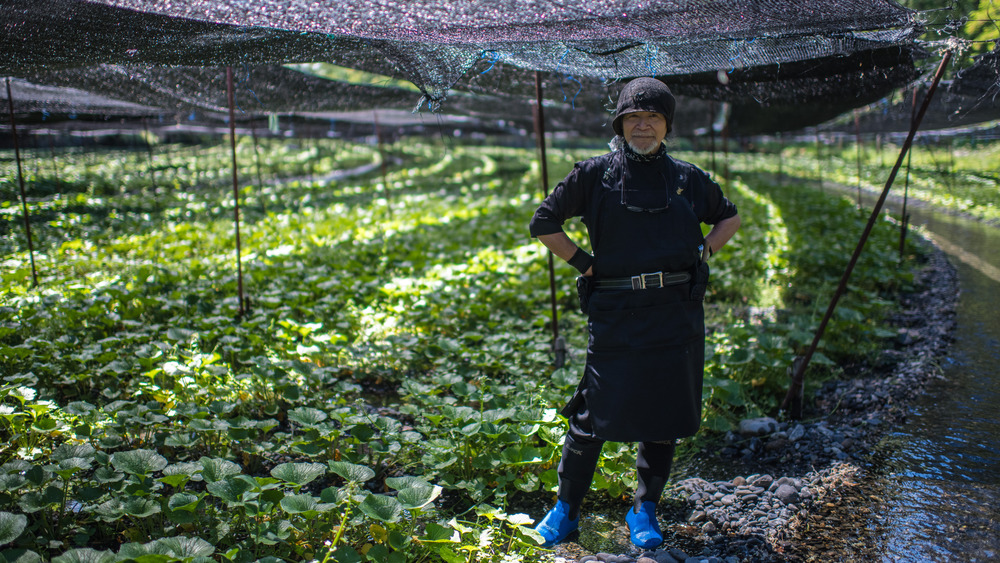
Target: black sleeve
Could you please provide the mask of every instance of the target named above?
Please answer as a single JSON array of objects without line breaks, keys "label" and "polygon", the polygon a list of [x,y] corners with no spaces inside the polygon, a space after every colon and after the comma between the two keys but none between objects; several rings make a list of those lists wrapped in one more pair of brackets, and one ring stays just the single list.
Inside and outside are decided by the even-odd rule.
[{"label": "black sleeve", "polygon": [[529,229],[532,237],[562,232],[565,221],[573,217],[582,216],[585,210],[588,193],[582,167],[579,162],[574,168],[555,188],[545,199],[535,212],[530,222]]},{"label": "black sleeve", "polygon": [[695,173],[691,175],[692,181],[695,185],[694,193],[699,195],[694,203],[697,216],[702,223],[714,224],[737,215],[737,206],[725,197],[720,186],[705,172],[695,167]]}]

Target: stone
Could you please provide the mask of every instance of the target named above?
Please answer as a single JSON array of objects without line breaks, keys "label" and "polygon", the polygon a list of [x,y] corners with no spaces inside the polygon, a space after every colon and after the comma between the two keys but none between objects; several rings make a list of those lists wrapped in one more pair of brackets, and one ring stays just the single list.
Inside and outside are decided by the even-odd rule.
[{"label": "stone", "polygon": [[761,436],[773,433],[778,430],[778,422],[774,419],[770,417],[761,417],[759,418],[742,420],[739,424],[739,433],[745,436]]},{"label": "stone", "polygon": [[780,438],[773,438],[767,442],[765,446],[765,450],[772,452],[780,450],[787,446],[789,442],[787,440]]},{"label": "stone", "polygon": [[795,487],[789,484],[781,484],[775,492],[775,497],[784,504],[793,504],[799,502],[799,497],[798,492]]},{"label": "stone", "polygon": [[758,477],[750,483],[756,487],[759,487],[765,490],[770,487],[774,480],[772,476],[764,474]]},{"label": "stone", "polygon": [[668,552],[673,558],[679,561],[686,561],[689,557],[687,553],[682,550],[678,548],[671,548]]},{"label": "stone", "polygon": [[701,529],[704,534],[708,535],[713,534],[717,531],[717,525],[713,522],[709,521],[704,524]]},{"label": "stone", "polygon": [[690,522],[694,523],[703,522],[706,518],[706,513],[703,511],[696,511],[692,513],[689,519]]}]

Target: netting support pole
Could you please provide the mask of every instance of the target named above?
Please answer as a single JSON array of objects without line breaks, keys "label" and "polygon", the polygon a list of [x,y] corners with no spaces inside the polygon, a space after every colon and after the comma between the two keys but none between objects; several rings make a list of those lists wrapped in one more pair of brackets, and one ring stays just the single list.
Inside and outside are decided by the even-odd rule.
[{"label": "netting support pole", "polygon": [[147,119],[142,118],[144,136],[144,140],[147,156],[147,164],[150,176],[150,181],[155,209],[158,213],[160,210],[160,203],[155,173],[154,163],[153,148],[150,140],[150,136]]},{"label": "netting support pole", "polygon": [[[907,236],[909,217],[907,208],[908,200],[908,192],[913,150],[907,152],[907,162],[904,186],[904,194],[901,213],[900,240],[899,245],[899,258],[901,262],[905,252],[905,241]],[[911,105],[911,126],[916,117],[917,88],[914,86]]]},{"label": "netting support pole", "polygon": [[250,121],[250,127],[252,139],[254,147],[256,175],[258,184],[257,185],[257,192],[262,212],[266,214],[267,212],[267,208],[265,200],[265,193],[262,178],[260,157],[258,137],[256,133],[256,120],[252,119]]},{"label": "netting support pole", "polygon": [[56,186],[56,191],[60,190],[60,182],[58,164],[56,157],[54,142],[54,135],[50,134],[48,137],[50,152],[50,159],[51,159],[54,177],[54,181]]},{"label": "netting support pole", "polygon": [[246,314],[241,257],[240,215],[237,160],[236,147],[234,100],[233,73],[231,66],[227,66],[227,88],[229,112],[229,119],[232,162],[232,172],[234,203],[234,220],[236,252],[239,312],[240,319]]},{"label": "netting support pole", "polygon": [[377,110],[373,110],[373,115],[375,130],[377,146],[380,158],[380,168],[383,186],[386,202],[387,216],[392,218],[392,207],[390,203],[389,192],[389,186],[387,180],[387,166],[388,166],[386,153],[384,149],[383,136],[377,114]]},{"label": "netting support pole", "polygon": [[856,151],[857,181],[857,201],[858,209],[863,209],[862,192],[862,167],[861,163],[862,147],[862,141],[861,137],[859,112],[856,108],[854,111],[854,119],[856,138]]},{"label": "netting support pole", "polygon": [[[543,198],[549,194],[548,181],[547,158],[545,142],[544,114],[543,109],[543,90],[540,72],[534,72],[536,95],[536,103],[533,114],[536,142],[539,151],[540,171],[540,183]],[[548,251],[548,267],[550,290],[551,321],[553,337],[552,349],[555,355],[555,368],[561,368],[565,363],[567,351],[565,341],[559,336],[556,287],[553,252]]]},{"label": "netting support pole", "polygon": [[712,101],[710,104],[710,128],[709,126],[710,138],[711,166],[713,175],[718,175],[718,171],[716,165],[716,156],[715,133],[716,109],[716,102]]},{"label": "netting support pole", "polygon": [[791,384],[781,407],[793,419],[800,419],[802,414],[802,399],[804,374],[816,350],[840,298],[846,290],[849,279],[886,200],[891,187],[916,134],[952,54],[950,50],[945,52],[919,111],[911,124],[910,130],[895,164],[876,203],[865,228],[836,290],[811,344],[804,357],[797,358],[792,367],[793,374]]},{"label": "netting support pole", "polygon": [[12,137],[14,146],[23,216],[23,219],[26,235],[32,274],[32,287],[37,288],[38,284],[37,273],[34,255],[32,234],[30,224],[28,212],[20,151],[10,83],[10,78],[6,78],[6,91],[8,99],[9,113]]},{"label": "netting support pole", "polygon": [[816,149],[817,171],[817,175],[819,182],[819,186],[822,194],[824,191],[824,184],[823,169],[821,151],[821,137],[818,127],[816,133]]},{"label": "netting support pole", "polygon": [[723,126],[722,132],[723,154],[723,177],[725,181],[725,185],[727,192],[730,187],[729,136],[728,114],[726,116],[726,120]]}]

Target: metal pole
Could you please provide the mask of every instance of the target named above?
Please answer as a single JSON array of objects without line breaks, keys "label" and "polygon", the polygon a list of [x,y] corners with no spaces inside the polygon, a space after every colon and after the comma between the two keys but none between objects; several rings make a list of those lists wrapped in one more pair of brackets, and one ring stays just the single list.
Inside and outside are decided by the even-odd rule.
[{"label": "metal pole", "polygon": [[952,55],[952,51],[946,51],[918,113],[912,124],[899,156],[873,209],[867,224],[810,346],[805,355],[795,368],[790,387],[781,407],[782,410],[787,410],[793,419],[801,419],[801,396],[803,385],[804,374],[841,296],[845,291],[852,272],[888,195],[890,189],[914,138],[947,65]]},{"label": "metal pole", "polygon": [[[540,183],[542,190],[543,198],[549,194],[548,181],[547,159],[545,141],[542,80],[539,72],[535,71],[536,100],[535,111],[533,112],[536,140],[539,152],[540,168]],[[560,337],[558,327],[558,315],[553,253],[548,251],[548,265],[550,288],[550,297],[551,319],[553,338],[552,348],[556,355],[555,364],[557,368],[564,365],[566,357],[566,348],[565,343]]]},{"label": "metal pole", "polygon": [[956,178],[956,162],[954,152],[954,144],[955,136],[949,136],[947,139],[949,158],[949,169],[948,176],[949,180],[948,184],[950,189],[954,189],[954,185]]},{"label": "metal pole", "polygon": [[160,201],[156,181],[154,164],[153,163],[153,150],[149,138],[150,135],[147,123],[147,118],[142,119],[144,134],[144,141],[147,154],[147,164],[150,176],[150,179],[155,211],[158,213],[160,212]]},{"label": "metal pole", "polygon": [[235,128],[233,73],[232,67],[227,67],[227,87],[229,111],[229,119],[231,143],[233,192],[234,196],[234,216],[236,251],[236,257],[238,281],[239,316],[242,317],[246,311],[245,305],[241,259],[240,212],[239,199]]},{"label": "metal pole", "polygon": [[729,182],[730,178],[729,155],[729,136],[728,115],[727,113],[722,131],[723,153],[723,178],[724,178],[727,192],[730,186]]},{"label": "metal pole", "polygon": [[821,139],[819,129],[816,129],[816,150],[817,170],[817,174],[819,182],[820,190],[822,193],[824,190],[824,185],[823,168],[821,156]]},{"label": "metal pole", "polygon": [[254,145],[256,175],[258,183],[258,200],[260,203],[262,211],[266,214],[267,208],[265,200],[265,195],[263,187],[258,140],[256,132],[256,121],[252,119],[250,120],[252,140]]},{"label": "metal pole", "polygon": [[715,128],[716,112],[716,102],[712,101],[710,104],[710,128],[709,126],[710,136],[711,166],[713,175],[718,175],[716,164]]},{"label": "metal pole", "polygon": [[[911,168],[912,156],[912,150],[907,153],[907,163],[904,187],[904,192],[900,232],[899,255],[899,259],[902,260],[904,255],[905,241],[907,236],[909,216],[907,210],[909,181]],[[917,87],[914,87],[911,106],[911,124],[915,120]]]},{"label": "metal pole", "polygon": [[856,134],[856,149],[857,181],[857,204],[859,209],[863,208],[862,195],[862,174],[861,157],[862,145],[859,118],[859,113],[856,108],[854,111],[854,119]]},{"label": "metal pole", "polygon": [[380,167],[382,180],[386,201],[387,214],[391,219],[392,215],[392,210],[389,197],[389,186],[387,180],[387,159],[383,144],[383,138],[376,110],[373,110],[374,121],[377,144],[381,163]]},{"label": "metal pole", "polygon": [[54,135],[51,134],[48,136],[50,152],[50,157],[52,164],[55,184],[57,192],[60,188],[60,184],[58,164],[57,162],[54,145]]},{"label": "metal pole", "polygon": [[778,135],[779,141],[778,164],[778,181],[779,185],[783,185],[783,180],[784,176],[783,169],[783,158],[784,140],[783,133],[779,131]]},{"label": "metal pole", "polygon": [[9,106],[9,114],[17,167],[24,224],[29,252],[32,274],[32,287],[37,288],[38,284],[36,266],[34,256],[33,243],[26,199],[26,194],[25,190],[16,123],[14,115],[14,109],[10,83],[10,78],[6,78],[6,89]]}]

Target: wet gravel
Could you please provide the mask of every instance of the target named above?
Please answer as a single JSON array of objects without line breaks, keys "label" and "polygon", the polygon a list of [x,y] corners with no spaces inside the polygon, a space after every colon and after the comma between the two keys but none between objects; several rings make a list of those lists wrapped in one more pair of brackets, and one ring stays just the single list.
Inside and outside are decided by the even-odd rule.
[{"label": "wet gravel", "polygon": [[[811,399],[802,421],[782,421],[766,418],[743,421],[738,431],[728,433],[724,440],[697,455],[701,467],[727,468],[732,475],[710,480],[694,476],[677,481],[665,494],[658,517],[666,540],[656,551],[638,552],[631,544],[623,524],[608,524],[600,535],[611,537],[598,541],[588,538],[585,513],[579,540],[562,543],[554,550],[554,563],[590,562],[627,563],[663,563],[686,562],[728,563],[843,560],[851,543],[846,541],[854,529],[869,527],[864,516],[877,511],[876,500],[855,496],[877,444],[893,427],[906,422],[908,404],[923,393],[927,384],[942,375],[937,363],[949,344],[954,325],[958,291],[957,273],[940,251],[932,255],[916,277],[917,292],[905,296],[892,321],[898,332],[896,348],[884,351],[874,365],[855,367],[851,379],[826,383]],[[592,553],[585,546],[606,548]]]}]

